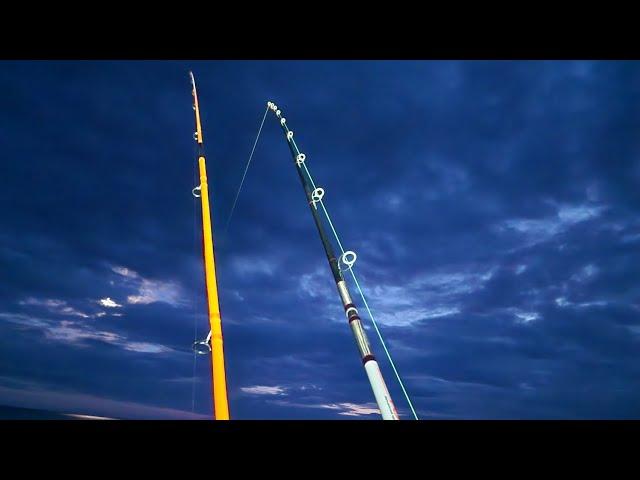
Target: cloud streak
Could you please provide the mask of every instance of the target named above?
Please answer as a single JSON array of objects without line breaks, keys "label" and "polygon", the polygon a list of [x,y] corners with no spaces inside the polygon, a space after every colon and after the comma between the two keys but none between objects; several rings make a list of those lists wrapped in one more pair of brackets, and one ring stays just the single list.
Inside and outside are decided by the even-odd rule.
[{"label": "cloud streak", "polygon": [[41,331],[47,340],[85,348],[89,346],[87,341],[97,341],[116,346],[128,351],[143,353],[171,353],[172,349],[163,345],[145,342],[130,341],[126,336],[111,331],[99,330],[87,324],[75,321],[65,320],[59,321],[55,320],[5,312],[0,312],[0,319],[18,325]]},{"label": "cloud streak", "polygon": [[173,306],[182,306],[185,302],[183,295],[182,288],[174,282],[148,279],[143,277],[136,272],[128,268],[119,266],[112,267],[112,270],[125,279],[125,284],[137,290],[136,294],[127,296],[127,302],[130,304],[139,304],[146,305],[158,302],[163,302]]}]

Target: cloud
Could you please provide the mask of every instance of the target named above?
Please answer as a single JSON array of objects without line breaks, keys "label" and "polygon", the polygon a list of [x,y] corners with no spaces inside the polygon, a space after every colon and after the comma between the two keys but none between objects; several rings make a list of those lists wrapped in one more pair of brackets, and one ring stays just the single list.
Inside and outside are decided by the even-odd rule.
[{"label": "cloud", "polygon": [[584,267],[576,274],[572,275],[571,279],[578,282],[585,282],[593,278],[598,274],[599,270],[594,264],[589,264]]},{"label": "cloud", "polygon": [[318,265],[311,273],[305,273],[300,276],[299,282],[301,293],[313,298],[324,298],[328,299],[333,294],[335,299],[335,287],[331,288],[330,272],[326,264],[324,265]]},{"label": "cloud", "polygon": [[131,341],[124,335],[109,331],[96,329],[90,325],[74,321],[65,320],[61,321],[50,319],[34,317],[28,315],[5,312],[0,312],[0,319],[13,323],[42,331],[46,339],[56,342],[81,347],[87,347],[87,340],[97,341],[116,346],[125,350],[142,353],[170,353],[172,349],[164,345],[151,343]]},{"label": "cloud", "polygon": [[80,311],[68,305],[66,301],[54,299],[39,299],[30,297],[25,300],[19,302],[20,305],[42,307],[52,313],[56,313],[62,315],[68,315],[77,316],[83,318],[89,318],[93,316]]},{"label": "cloud", "polygon": [[125,267],[117,266],[113,266],[112,269],[114,272],[122,276],[130,278],[140,278],[138,274],[136,272]]},{"label": "cloud", "polygon": [[544,218],[532,219],[524,219],[522,218],[505,220],[496,226],[499,232],[515,232],[524,236],[525,240],[524,247],[530,247],[534,245],[548,241],[560,234],[565,232],[575,225],[596,218],[600,216],[605,207],[601,205],[563,205],[558,208],[555,216],[549,216]]},{"label": "cloud", "polygon": [[157,302],[163,302],[175,306],[185,303],[181,295],[181,288],[174,283],[170,282],[155,281],[143,279],[139,287],[138,295],[130,295],[126,298],[129,304],[149,304]]},{"label": "cloud", "polygon": [[460,313],[460,308],[454,307],[441,306],[430,309],[417,307],[415,308],[402,308],[396,313],[392,311],[384,313],[374,314],[375,320],[384,325],[399,327],[407,327],[412,325],[417,322],[432,319],[454,315]]},{"label": "cloud", "polygon": [[604,209],[604,206],[590,205],[564,205],[559,208],[558,213],[558,217],[561,223],[567,226],[569,226],[594,218],[598,217]]},{"label": "cloud", "polygon": [[276,266],[273,261],[263,258],[259,258],[247,256],[235,257],[232,261],[231,265],[237,274],[242,275],[253,275],[257,274],[269,276],[273,276],[276,269]]},{"label": "cloud", "polygon": [[583,308],[599,306],[599,307],[608,306],[609,302],[602,300],[575,303],[570,301],[565,297],[558,297],[555,299],[555,303],[558,307],[565,308],[563,307]]},{"label": "cloud", "polygon": [[58,325],[50,325],[44,329],[45,336],[49,339],[60,341],[64,343],[75,344],[82,344],[84,340],[97,340],[112,344],[118,344],[121,340],[121,336],[112,332],[96,330],[70,321],[63,321]]},{"label": "cloud", "polygon": [[103,417],[90,415],[78,414],[66,414],[66,416],[73,418],[77,418],[83,420],[115,420],[115,419],[107,417]]},{"label": "cloud", "polygon": [[19,302],[22,305],[30,305],[41,306],[46,307],[52,310],[56,310],[66,305],[66,301],[51,299],[36,299],[31,297]]},{"label": "cloud", "polygon": [[145,342],[133,342],[130,341],[126,342],[120,342],[120,344],[125,350],[142,353],[165,353],[173,350],[163,345]]},{"label": "cloud", "polygon": [[254,386],[246,387],[242,387],[239,389],[245,393],[253,395],[286,395],[286,388],[279,386],[263,386],[258,385]]},{"label": "cloud", "polygon": [[337,404],[323,405],[324,408],[326,408],[342,410],[337,414],[345,416],[355,416],[357,417],[367,415],[380,415],[380,410],[375,404],[371,403],[362,405],[358,404],[350,403],[339,403]]},{"label": "cloud", "polygon": [[535,312],[516,311],[514,314],[518,319],[521,323],[529,323],[534,321],[540,319],[540,315],[536,312]]},{"label": "cloud", "polygon": [[515,272],[516,275],[519,275],[526,271],[527,267],[526,265],[522,264],[521,265],[517,265]]},{"label": "cloud", "polygon": [[195,419],[206,420],[211,419],[211,415],[204,415],[181,409],[158,406],[145,402],[124,401],[103,396],[94,395],[72,391],[65,391],[48,388],[33,382],[31,382],[18,388],[7,387],[0,385],[0,396],[5,404],[18,406],[22,408],[49,409],[59,412],[75,412],[68,415],[79,416],[103,417],[125,419]]},{"label": "cloud", "polygon": [[101,305],[108,308],[116,308],[121,307],[123,306],[119,304],[115,302],[115,301],[108,297],[101,299],[97,302]]},{"label": "cloud", "polygon": [[[365,293],[376,320],[383,325],[398,327],[408,327],[425,320],[447,317],[461,313],[463,303],[468,296],[482,289],[492,279],[495,269],[469,266],[463,271],[443,271],[416,275],[404,284],[379,284],[365,289]],[[366,316],[366,311],[361,307],[361,314]]]},{"label": "cloud", "polygon": [[322,388],[312,384],[308,384],[310,385],[301,385],[299,388],[299,390],[304,391],[312,390],[316,390],[317,391],[322,390]]},{"label": "cloud", "polygon": [[356,417],[375,415],[380,416],[380,411],[376,404],[374,403],[359,404],[346,402],[334,403],[312,403],[292,402],[280,400],[274,400],[269,402],[271,403],[289,408],[318,409],[323,409],[335,411],[338,415]]},{"label": "cloud", "polygon": [[128,268],[119,266],[115,266],[111,269],[119,275],[126,279],[125,284],[137,290],[137,294],[127,295],[127,302],[131,304],[139,304],[146,305],[158,302],[163,302],[176,307],[184,305],[186,302],[183,296],[183,291],[181,286],[172,281],[164,281],[145,278],[136,272]]}]

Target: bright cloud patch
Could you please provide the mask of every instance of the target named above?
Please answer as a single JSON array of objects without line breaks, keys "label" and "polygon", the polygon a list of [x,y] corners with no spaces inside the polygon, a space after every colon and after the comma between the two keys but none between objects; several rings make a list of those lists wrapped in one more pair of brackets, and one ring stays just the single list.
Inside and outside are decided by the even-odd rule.
[{"label": "bright cloud patch", "polygon": [[539,319],[540,315],[536,312],[527,312],[519,311],[514,314],[520,323],[529,323]]},{"label": "bright cloud patch", "polygon": [[380,415],[380,411],[374,403],[361,404],[349,403],[345,402],[339,403],[306,403],[292,402],[281,400],[274,400],[269,402],[271,403],[289,408],[300,408],[323,409],[333,410],[339,415],[357,417],[371,415]]},{"label": "bright cloud patch", "polygon": [[360,405],[362,404],[344,403],[339,403],[335,404],[331,404],[321,405],[322,408],[326,408],[334,410],[341,410],[337,413],[340,415],[347,416],[355,416],[357,417],[365,415],[380,415],[380,410],[373,404],[368,404]]},{"label": "bright cloud patch", "polygon": [[109,308],[116,308],[121,307],[123,306],[119,304],[115,302],[115,301],[108,297],[102,299],[100,299],[98,303],[103,306]]},{"label": "bright cloud patch", "polygon": [[279,386],[260,386],[256,385],[258,386],[241,387],[241,391],[248,394],[257,395],[286,395],[286,388]]},{"label": "bright cloud patch", "polygon": [[139,277],[137,273],[125,267],[116,266],[112,268],[114,272],[122,276],[132,278],[137,278]]}]

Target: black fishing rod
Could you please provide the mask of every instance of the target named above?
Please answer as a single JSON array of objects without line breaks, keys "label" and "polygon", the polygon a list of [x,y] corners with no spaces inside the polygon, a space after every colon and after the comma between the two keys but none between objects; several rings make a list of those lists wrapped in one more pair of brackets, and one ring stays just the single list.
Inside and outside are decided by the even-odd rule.
[{"label": "black fishing rod", "polygon": [[349,324],[356,341],[364,368],[372,388],[377,403],[384,420],[399,420],[398,413],[392,400],[377,362],[374,356],[356,307],[351,297],[341,269],[341,264],[351,268],[355,260],[355,254],[351,252],[344,252],[340,257],[336,256],[334,249],[326,233],[318,211],[317,203],[321,202],[324,195],[324,189],[315,186],[306,166],[306,155],[299,150],[293,138],[293,131],[288,128],[285,117],[273,102],[268,102],[268,107],[276,116],[284,133],[300,179],[331,270]]}]

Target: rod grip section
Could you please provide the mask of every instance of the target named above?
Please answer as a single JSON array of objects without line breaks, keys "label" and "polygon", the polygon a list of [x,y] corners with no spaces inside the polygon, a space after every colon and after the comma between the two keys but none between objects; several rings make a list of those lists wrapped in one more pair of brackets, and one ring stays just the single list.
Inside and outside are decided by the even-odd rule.
[{"label": "rod grip section", "polygon": [[383,420],[400,420],[394,404],[387,389],[377,362],[377,361],[373,359],[366,362],[364,365],[365,370],[370,382],[377,403],[380,409]]}]

